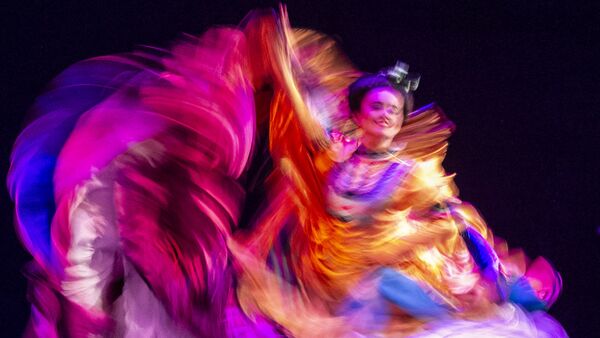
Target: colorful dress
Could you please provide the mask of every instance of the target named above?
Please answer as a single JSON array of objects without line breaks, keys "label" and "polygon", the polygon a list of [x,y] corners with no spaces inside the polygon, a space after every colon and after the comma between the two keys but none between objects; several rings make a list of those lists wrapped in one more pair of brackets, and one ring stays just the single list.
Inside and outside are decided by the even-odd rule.
[{"label": "colorful dress", "polygon": [[[483,220],[471,206],[458,200],[456,187],[441,166],[452,125],[434,104],[411,113],[390,153],[374,154],[360,148],[345,161],[331,161],[329,132],[335,129],[352,136],[353,127],[343,105],[348,85],[360,75],[327,37],[312,31],[290,29],[284,12],[254,12],[241,27],[211,29],[200,38],[186,37],[168,50],[151,50],[87,60],[69,68],[53,82],[52,90],[38,99],[34,108],[35,118],[16,140],[8,182],[16,207],[19,235],[34,259],[27,269],[33,313],[25,335],[46,337],[81,336],[175,336],[179,337],[268,336],[365,336],[432,335],[457,331],[494,332],[512,322],[510,334],[549,331],[565,334],[552,319],[537,312],[534,317],[518,306],[550,305],[557,292],[553,271],[533,285],[546,295],[531,298],[531,283],[514,282],[527,274],[525,262],[494,241]],[[248,194],[257,189],[265,191],[257,209],[248,211]],[[506,301],[501,290],[509,290],[515,301]],[[262,144],[268,150],[261,159]],[[465,223],[471,232],[461,231]]]}]

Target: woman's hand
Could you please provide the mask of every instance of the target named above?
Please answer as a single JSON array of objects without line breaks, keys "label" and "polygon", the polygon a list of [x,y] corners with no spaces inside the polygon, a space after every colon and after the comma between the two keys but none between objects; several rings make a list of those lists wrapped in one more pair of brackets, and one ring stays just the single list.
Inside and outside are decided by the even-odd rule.
[{"label": "woman's hand", "polygon": [[330,143],[328,151],[328,154],[331,159],[336,162],[343,162],[350,158],[356,150],[360,144],[359,140],[348,137],[338,131],[333,131],[329,134],[330,138]]}]

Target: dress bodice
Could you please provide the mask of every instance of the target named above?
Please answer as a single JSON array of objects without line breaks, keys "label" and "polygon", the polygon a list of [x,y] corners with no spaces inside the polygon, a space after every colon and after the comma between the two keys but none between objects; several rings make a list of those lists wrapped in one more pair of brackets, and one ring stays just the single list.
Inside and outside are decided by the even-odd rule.
[{"label": "dress bodice", "polygon": [[327,209],[330,214],[345,222],[354,221],[361,223],[368,222],[372,213],[382,210],[389,201],[396,188],[400,186],[411,169],[413,165],[412,161],[401,159],[389,152],[381,153],[370,152],[359,148],[349,159],[334,166],[328,176],[326,193],[327,199]]}]

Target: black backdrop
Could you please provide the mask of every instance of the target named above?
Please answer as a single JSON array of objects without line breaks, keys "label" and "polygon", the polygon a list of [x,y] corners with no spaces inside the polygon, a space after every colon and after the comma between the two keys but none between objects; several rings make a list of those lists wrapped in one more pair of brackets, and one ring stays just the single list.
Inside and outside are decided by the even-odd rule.
[{"label": "black backdrop", "polygon": [[[598,92],[600,6],[593,4],[546,0],[510,1],[491,6],[482,2],[401,1],[287,1],[292,25],[316,29],[334,36],[354,63],[363,70],[375,71],[402,59],[423,75],[417,97],[418,106],[435,100],[458,125],[445,164],[448,172],[456,172],[462,198],[476,205],[497,235],[507,239],[513,247],[523,247],[530,256],[544,255],[556,265],[564,280],[564,292],[551,311],[573,337],[591,337],[600,332],[597,316],[600,284],[600,224],[597,207],[600,202],[598,167],[600,118]],[[276,1],[152,1],[148,0],[84,1],[14,1],[2,4],[1,127],[1,177],[7,176],[9,151],[22,125],[27,109],[49,80],[70,64],[87,57],[128,51],[141,44],[165,46],[181,32],[199,34],[212,25],[236,25],[252,8],[276,6]],[[6,191],[2,189],[0,255],[2,260],[0,322],[0,336],[20,336],[30,309],[25,299],[26,284],[20,270],[29,258],[17,240],[12,222],[12,206]]]}]

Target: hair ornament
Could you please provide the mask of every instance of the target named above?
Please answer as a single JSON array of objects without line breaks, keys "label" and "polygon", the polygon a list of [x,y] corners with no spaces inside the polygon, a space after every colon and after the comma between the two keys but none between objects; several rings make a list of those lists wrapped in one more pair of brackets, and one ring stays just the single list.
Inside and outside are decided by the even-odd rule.
[{"label": "hair ornament", "polygon": [[410,73],[408,72],[409,68],[409,65],[401,61],[397,61],[395,65],[387,69],[383,70],[380,74],[388,78],[389,81],[402,88],[407,92],[413,92],[418,88],[420,79],[420,74]]}]

